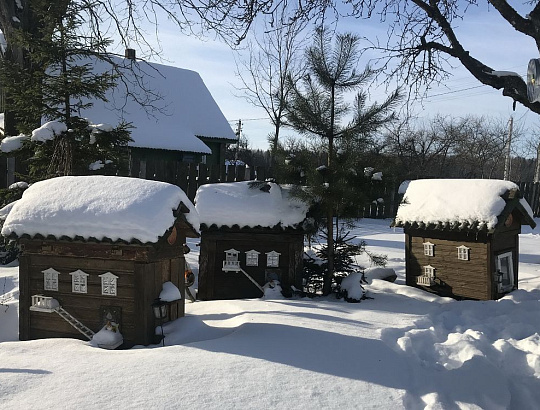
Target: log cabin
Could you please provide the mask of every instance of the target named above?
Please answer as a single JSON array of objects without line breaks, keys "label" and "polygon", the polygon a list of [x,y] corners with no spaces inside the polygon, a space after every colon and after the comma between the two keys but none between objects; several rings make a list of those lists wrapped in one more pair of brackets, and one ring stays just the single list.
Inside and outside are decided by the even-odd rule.
[{"label": "log cabin", "polygon": [[[79,110],[78,115],[106,126],[115,127],[121,123],[129,124],[131,140],[128,145],[129,157],[129,176],[147,179],[156,179],[152,169],[147,169],[147,164],[159,164],[158,178],[165,172],[169,178],[174,174],[178,162],[203,163],[210,165],[224,165],[227,145],[236,143],[238,138],[199,73],[194,71],[173,66],[153,63],[135,58],[135,50],[127,49],[125,59],[110,55],[105,59],[91,58],[80,63],[90,65],[96,75],[113,72],[118,74],[122,79],[105,93],[105,99],[83,99],[84,107]],[[0,157],[0,187],[6,188],[16,181],[17,174],[27,174],[26,165],[15,157],[5,158]],[[17,148],[5,143],[0,148],[4,153],[8,154]],[[3,128],[3,114],[0,113],[0,128]]]},{"label": "log cabin", "polygon": [[408,186],[392,226],[403,227],[405,235],[406,283],[433,293],[458,299],[496,300],[518,287],[519,234],[523,225],[535,226],[532,210],[521,194],[516,184],[508,181],[492,180],[479,180],[438,179],[412,181]]},{"label": "log cabin", "polygon": [[167,162],[203,162],[207,164],[224,164],[227,144],[237,143],[237,137],[199,73],[194,71],[168,65],[158,64],[137,59],[133,49],[127,49],[125,59],[112,56],[106,61],[97,59],[91,62],[94,73],[116,71],[122,74],[122,79],[106,93],[106,101],[90,101],[92,104],[81,111],[79,116],[114,125],[124,122],[133,125],[129,133],[133,140],[129,143],[130,159],[130,176],[146,178],[151,176],[150,172],[146,175],[146,162],[160,160]]},{"label": "log cabin", "polygon": [[166,183],[130,178],[103,176],[82,176],[78,177],[59,177],[33,184],[11,209],[4,223],[2,234],[18,241],[20,248],[20,287],[19,340],[64,337],[92,340],[105,326],[123,335],[118,343],[128,347],[138,344],[146,345],[158,342],[155,329],[158,324],[151,306],[167,286],[178,288],[179,298],[167,301],[168,311],[164,321],[174,320],[184,315],[184,245],[186,236],[197,237],[198,218],[194,207],[180,188]]},{"label": "log cabin", "polygon": [[198,298],[202,300],[252,298],[263,297],[265,284],[271,281],[279,281],[284,295],[291,294],[291,286],[302,289],[302,265],[304,234],[307,224],[306,216],[308,209],[307,205],[291,196],[290,189],[271,182],[251,181],[203,185],[199,188],[195,199],[196,207],[201,223],[201,235],[198,284]]}]

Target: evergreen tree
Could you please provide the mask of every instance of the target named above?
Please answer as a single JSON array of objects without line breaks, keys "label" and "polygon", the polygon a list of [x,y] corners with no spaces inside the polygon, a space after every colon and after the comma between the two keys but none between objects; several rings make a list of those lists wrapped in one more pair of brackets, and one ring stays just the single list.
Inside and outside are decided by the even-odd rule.
[{"label": "evergreen tree", "polygon": [[[35,133],[20,152],[20,156],[29,155],[27,161],[31,181],[59,175],[88,174],[104,168],[110,173],[122,173],[127,167],[127,144],[130,140],[127,123],[114,128],[105,125],[100,127],[78,116],[79,111],[91,105],[93,100],[106,101],[105,92],[115,84],[115,75],[109,72],[96,73],[91,69],[97,58],[107,58],[106,49],[110,41],[85,33],[81,30],[84,23],[82,17],[83,7],[67,0],[55,2],[37,0],[32,2],[33,14],[38,16],[45,31],[52,34],[45,37],[22,31],[18,32],[12,41],[19,43],[25,49],[30,50],[28,57],[30,64],[2,60],[0,68],[0,82],[10,97],[11,109],[16,113],[19,131],[28,134],[36,127],[36,118],[42,118],[64,124],[50,128],[48,137],[43,138],[43,134]],[[39,67],[47,69],[36,70],[31,67]]]},{"label": "evergreen tree", "polygon": [[[326,152],[326,164],[317,168],[315,172],[309,169],[302,170],[306,175],[308,189],[297,190],[300,196],[308,196],[319,201],[325,217],[328,267],[324,277],[323,294],[330,294],[335,268],[334,263],[336,246],[334,235],[334,216],[338,225],[340,215],[345,215],[357,203],[362,191],[358,184],[364,181],[357,176],[353,164],[355,157],[354,150],[361,146],[383,125],[394,119],[393,109],[399,98],[397,91],[393,93],[381,104],[376,103],[367,106],[367,94],[358,89],[373,77],[374,71],[367,67],[362,73],[357,73],[356,68],[359,57],[359,37],[351,34],[336,34],[335,47],[332,47],[332,35],[322,27],[316,31],[314,44],[306,51],[307,73],[300,87],[291,80],[292,91],[287,102],[287,118],[290,125],[300,133],[318,138]],[[354,104],[350,104],[345,101],[345,92],[357,91]],[[349,122],[344,124],[346,118],[350,118]]]}]

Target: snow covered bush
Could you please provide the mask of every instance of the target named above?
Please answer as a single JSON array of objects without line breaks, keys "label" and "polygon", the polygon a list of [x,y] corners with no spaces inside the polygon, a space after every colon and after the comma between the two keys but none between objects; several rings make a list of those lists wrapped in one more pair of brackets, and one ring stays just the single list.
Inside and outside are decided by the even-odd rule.
[{"label": "snow covered bush", "polygon": [[[29,175],[32,180],[39,180],[44,178],[65,175],[88,175],[97,174],[112,175],[125,174],[128,169],[128,150],[127,146],[131,138],[126,124],[121,124],[117,127],[101,124],[97,126],[87,119],[76,117],[70,117],[66,124],[54,120],[33,131],[31,140],[23,145],[33,154],[27,162],[29,167]],[[57,125],[62,123],[63,127]]]},{"label": "snow covered bush", "polygon": [[347,302],[353,302],[357,303],[364,299],[366,293],[364,287],[361,285],[366,282],[363,277],[363,273],[359,272],[353,272],[344,277],[341,282],[340,288],[340,292],[338,295],[343,297]]}]

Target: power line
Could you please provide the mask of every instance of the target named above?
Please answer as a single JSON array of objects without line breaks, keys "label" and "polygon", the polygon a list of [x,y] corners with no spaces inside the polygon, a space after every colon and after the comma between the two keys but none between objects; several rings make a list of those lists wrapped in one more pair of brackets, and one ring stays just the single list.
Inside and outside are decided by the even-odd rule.
[{"label": "power line", "polygon": [[474,87],[464,88],[458,90],[454,90],[446,92],[428,96],[426,97],[427,99],[431,98],[445,95],[452,94],[464,91],[468,91],[485,86],[483,84]]},{"label": "power line", "polygon": [[[241,122],[252,121],[269,120],[269,118],[267,117],[263,118],[256,118],[242,119]],[[233,120],[226,120],[230,123],[237,123],[239,120],[237,119]]]},{"label": "power line", "polygon": [[450,97],[444,98],[438,98],[432,99],[426,98],[426,102],[430,102],[434,103],[443,102],[461,99],[464,98],[482,96],[487,95],[493,93],[497,91],[496,89],[488,89],[490,90],[486,90],[473,92],[466,94],[454,95]]}]

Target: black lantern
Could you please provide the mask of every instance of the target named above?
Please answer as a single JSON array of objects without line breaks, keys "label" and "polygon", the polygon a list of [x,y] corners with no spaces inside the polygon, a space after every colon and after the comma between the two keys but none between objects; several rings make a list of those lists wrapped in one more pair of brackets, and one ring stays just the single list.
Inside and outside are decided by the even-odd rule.
[{"label": "black lantern", "polygon": [[158,319],[162,320],[166,318],[168,313],[168,304],[160,299],[161,298],[156,298],[152,304],[152,308],[154,313],[155,318]]},{"label": "black lantern", "polygon": [[159,320],[161,329],[161,335],[158,335],[164,346],[164,338],[165,338],[163,330],[163,320],[167,317],[168,313],[168,303],[163,301],[159,298],[154,300],[151,306],[152,307],[155,318]]}]

